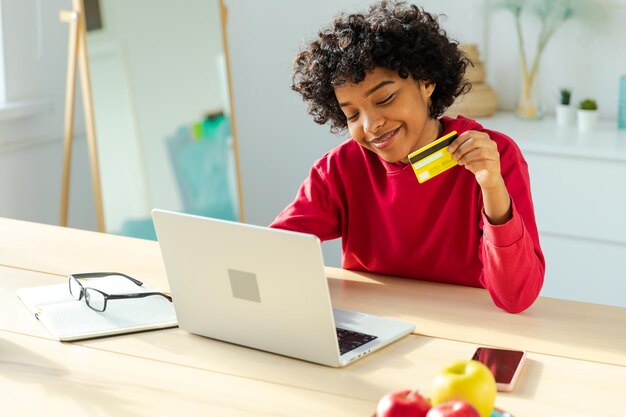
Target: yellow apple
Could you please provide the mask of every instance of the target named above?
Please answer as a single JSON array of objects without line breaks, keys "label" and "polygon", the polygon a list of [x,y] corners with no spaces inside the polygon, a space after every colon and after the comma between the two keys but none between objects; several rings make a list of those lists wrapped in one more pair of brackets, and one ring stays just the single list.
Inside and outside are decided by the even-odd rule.
[{"label": "yellow apple", "polygon": [[496,383],[493,374],[486,366],[479,362],[474,360],[464,360],[453,363],[441,370],[434,380],[431,390],[431,402],[433,406],[452,400],[464,400],[470,403],[479,413],[481,417],[489,417],[494,407],[496,395]]}]

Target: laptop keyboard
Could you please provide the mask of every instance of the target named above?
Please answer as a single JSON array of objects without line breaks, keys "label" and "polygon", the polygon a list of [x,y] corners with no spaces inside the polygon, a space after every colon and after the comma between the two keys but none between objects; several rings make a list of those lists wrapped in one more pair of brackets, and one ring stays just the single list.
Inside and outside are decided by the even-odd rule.
[{"label": "laptop keyboard", "polygon": [[341,355],[367,343],[377,338],[376,336],[366,334],[358,332],[348,330],[344,329],[336,328],[338,339],[340,351]]}]

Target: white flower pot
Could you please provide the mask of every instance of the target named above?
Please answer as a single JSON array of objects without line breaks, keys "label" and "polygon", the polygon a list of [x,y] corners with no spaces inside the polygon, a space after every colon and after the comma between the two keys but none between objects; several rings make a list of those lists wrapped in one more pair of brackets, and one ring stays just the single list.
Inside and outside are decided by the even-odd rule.
[{"label": "white flower pot", "polygon": [[573,106],[569,105],[558,104],[556,108],[556,121],[559,126],[570,126],[574,124],[575,116],[575,112]]},{"label": "white flower pot", "polygon": [[588,131],[592,130],[596,127],[598,119],[598,110],[584,110],[578,109],[577,112],[578,129],[581,131]]}]

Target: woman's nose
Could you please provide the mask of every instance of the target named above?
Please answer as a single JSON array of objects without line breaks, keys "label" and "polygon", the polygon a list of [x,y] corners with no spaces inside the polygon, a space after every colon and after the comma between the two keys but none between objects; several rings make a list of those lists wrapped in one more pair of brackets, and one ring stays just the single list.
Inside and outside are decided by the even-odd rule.
[{"label": "woman's nose", "polygon": [[363,120],[363,128],[366,133],[375,134],[380,130],[384,123],[384,118],[380,114],[376,113],[373,113],[364,115]]}]

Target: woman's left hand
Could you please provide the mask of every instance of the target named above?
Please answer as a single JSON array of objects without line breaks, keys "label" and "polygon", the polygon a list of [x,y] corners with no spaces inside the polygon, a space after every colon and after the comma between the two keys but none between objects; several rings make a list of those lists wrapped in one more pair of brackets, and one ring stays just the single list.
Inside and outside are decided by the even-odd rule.
[{"label": "woman's left hand", "polygon": [[490,190],[503,185],[503,181],[500,168],[500,155],[498,151],[496,143],[484,132],[474,131],[470,130],[462,133],[451,144],[448,149],[459,165],[464,167],[474,174],[477,182],[483,190]]}]

